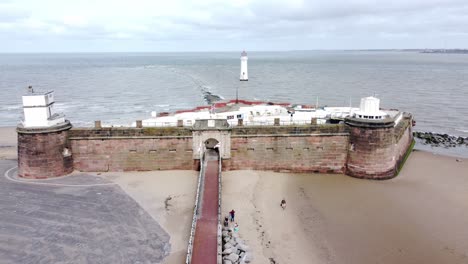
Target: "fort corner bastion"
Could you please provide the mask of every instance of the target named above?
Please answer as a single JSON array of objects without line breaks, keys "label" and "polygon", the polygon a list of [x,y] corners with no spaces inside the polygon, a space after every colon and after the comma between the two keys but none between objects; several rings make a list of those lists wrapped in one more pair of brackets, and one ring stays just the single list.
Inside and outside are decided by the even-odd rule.
[{"label": "fort corner bastion", "polygon": [[[340,173],[359,178],[382,180],[395,177],[412,148],[413,142],[412,126],[413,122],[411,114],[400,112],[392,117],[370,120],[354,117],[348,117],[340,124],[316,124],[313,120],[308,124],[271,125],[253,126],[244,126],[241,121],[237,126],[230,126],[226,119],[197,119],[192,126],[184,126],[180,123],[173,127],[143,127],[140,121],[135,127],[101,127],[98,122],[93,128],[72,128],[72,123],[48,110],[43,113],[45,122],[36,126],[28,125],[29,115],[25,112],[25,121],[18,126],[18,176],[28,178],[49,178],[64,175],[76,170],[86,172],[131,171],[171,170],[198,170],[200,166],[200,158],[205,148],[211,148],[217,144],[222,162],[222,170],[264,170],[294,172]],[[22,97],[25,107],[50,109],[53,104],[53,97],[41,101],[26,103]],[[40,98],[46,98],[49,94],[40,94]]]}]

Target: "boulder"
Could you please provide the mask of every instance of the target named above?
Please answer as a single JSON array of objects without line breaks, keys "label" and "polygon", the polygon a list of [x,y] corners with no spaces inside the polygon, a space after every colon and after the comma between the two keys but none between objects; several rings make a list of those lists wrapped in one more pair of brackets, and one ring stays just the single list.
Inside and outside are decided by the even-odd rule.
[{"label": "boulder", "polygon": [[246,252],[250,249],[249,248],[247,245],[243,244],[238,244],[237,247],[240,251],[245,252]]},{"label": "boulder", "polygon": [[228,242],[223,245],[223,249],[231,248],[234,246],[230,243]]},{"label": "boulder", "polygon": [[231,255],[229,254],[233,253],[233,249],[231,248],[226,248],[222,253],[222,255]]},{"label": "boulder", "polygon": [[243,261],[246,263],[251,263],[253,259],[253,258],[250,252],[246,252],[242,260]]},{"label": "boulder", "polygon": [[239,255],[234,253],[231,253],[231,254],[224,258],[231,261],[232,262],[237,262],[239,258]]},{"label": "boulder", "polygon": [[224,259],[223,262],[223,264],[233,264],[233,262],[227,259]]}]

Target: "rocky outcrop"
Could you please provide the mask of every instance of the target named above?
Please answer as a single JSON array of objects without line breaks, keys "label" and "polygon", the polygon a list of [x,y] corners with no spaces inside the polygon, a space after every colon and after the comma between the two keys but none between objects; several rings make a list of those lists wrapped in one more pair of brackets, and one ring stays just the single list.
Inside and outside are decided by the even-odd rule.
[{"label": "rocky outcrop", "polygon": [[223,244],[222,249],[222,254],[223,264],[237,264],[252,263],[252,256],[249,248],[239,236],[237,232],[234,232],[232,228],[227,227],[223,227],[222,232],[222,240]]},{"label": "rocky outcrop", "polygon": [[449,147],[468,146],[468,137],[463,137],[459,136],[459,137],[446,134],[442,134],[429,132],[414,132],[413,134],[415,138],[417,138],[419,142],[426,145],[430,145],[436,147],[444,147],[448,148]]}]

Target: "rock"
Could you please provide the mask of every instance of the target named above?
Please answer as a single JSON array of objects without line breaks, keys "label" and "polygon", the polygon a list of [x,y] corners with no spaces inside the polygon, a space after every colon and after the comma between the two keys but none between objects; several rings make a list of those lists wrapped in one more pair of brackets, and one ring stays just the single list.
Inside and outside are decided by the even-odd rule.
[{"label": "rock", "polygon": [[223,245],[223,249],[231,248],[234,246],[230,243],[228,242]]},{"label": "rock", "polygon": [[223,259],[223,264],[233,264],[233,262],[227,259],[225,259],[224,261]]},{"label": "rock", "polygon": [[222,253],[222,255],[229,255],[233,253],[233,252],[232,248],[229,248],[225,249]]},{"label": "rock", "polygon": [[246,263],[251,263],[253,259],[253,258],[250,252],[246,252],[245,255],[242,260],[243,261]]},{"label": "rock", "polygon": [[227,237],[228,235],[228,231],[222,231],[222,237]]},{"label": "rock", "polygon": [[229,242],[231,240],[230,237],[226,237],[222,240],[226,243]]},{"label": "rock", "polygon": [[234,262],[238,261],[239,257],[239,255],[234,253],[232,253],[226,257],[226,259],[232,261],[230,262]]},{"label": "rock", "polygon": [[249,249],[249,247],[244,244],[238,244],[237,247],[238,249],[244,252],[248,251]]}]

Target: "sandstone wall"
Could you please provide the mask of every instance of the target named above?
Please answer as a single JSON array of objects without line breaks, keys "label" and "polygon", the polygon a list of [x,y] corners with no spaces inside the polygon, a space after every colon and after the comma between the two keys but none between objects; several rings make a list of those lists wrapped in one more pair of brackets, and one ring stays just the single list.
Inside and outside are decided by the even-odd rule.
[{"label": "sandstone wall", "polygon": [[411,124],[411,116],[405,115],[395,128],[391,123],[385,123],[371,122],[367,124],[363,121],[360,125],[359,121],[353,122],[349,122],[350,126],[350,146],[348,150],[348,156],[346,174],[358,178],[381,179],[388,179],[396,176],[398,166],[405,154],[412,141]]},{"label": "sandstone wall", "polygon": [[346,161],[348,141],[348,136],[346,129],[343,125],[326,125],[326,126],[268,127],[257,127],[233,128],[231,138],[231,160],[223,160],[223,168],[227,170],[238,170],[243,169],[304,172],[339,173],[343,173]]},{"label": "sandstone wall", "polygon": [[191,131],[183,128],[105,128],[101,129],[74,129],[70,131],[70,144],[73,152],[75,169],[82,171],[135,171],[158,170],[171,170],[180,169],[185,170],[198,169],[198,163],[192,159],[192,144]]},{"label": "sandstone wall", "polygon": [[413,141],[412,120],[412,115],[406,114],[402,120],[395,128],[395,150],[396,168],[400,167],[409,148]]},{"label": "sandstone wall", "polygon": [[71,123],[67,122],[65,124],[49,128],[39,129],[28,129],[17,127],[18,137],[18,174],[20,177],[40,179],[61,176],[73,172],[73,156],[64,152],[65,148],[69,149],[68,140],[68,132],[71,127]]}]

